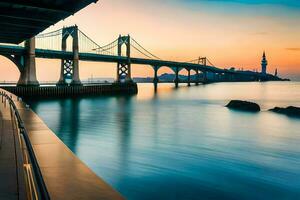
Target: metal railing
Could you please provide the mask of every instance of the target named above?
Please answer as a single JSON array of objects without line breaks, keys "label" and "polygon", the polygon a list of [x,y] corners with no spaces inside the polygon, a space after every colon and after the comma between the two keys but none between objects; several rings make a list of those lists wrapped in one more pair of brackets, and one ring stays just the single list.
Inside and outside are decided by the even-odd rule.
[{"label": "metal railing", "polygon": [[[44,181],[32,146],[28,135],[24,125],[23,121],[20,116],[19,112],[16,106],[12,95],[9,96],[5,91],[0,91],[0,95],[2,99],[2,103],[6,106],[8,101],[10,107],[13,131],[17,133],[18,144],[21,150],[22,163],[25,182],[26,188],[26,195],[28,200],[50,200],[50,198]],[[18,96],[16,100],[19,100]]]}]

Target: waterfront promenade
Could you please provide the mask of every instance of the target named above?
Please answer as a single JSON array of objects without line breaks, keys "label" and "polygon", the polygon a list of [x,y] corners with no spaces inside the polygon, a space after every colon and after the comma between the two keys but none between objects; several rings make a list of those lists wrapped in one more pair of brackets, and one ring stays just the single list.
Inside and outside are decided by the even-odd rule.
[{"label": "waterfront promenade", "polygon": [[[63,143],[44,123],[38,116],[13,94],[4,91],[13,101],[26,130],[29,139],[48,194],[50,199],[102,199],[106,200],[123,199],[121,195],[101,179],[70,151]],[[32,185],[26,183],[31,182],[30,175],[28,179],[28,165],[24,163],[28,158],[24,157],[24,149],[31,149],[28,146],[24,147],[23,137],[18,132],[19,128],[15,126],[13,112],[8,101],[3,98],[4,102],[0,101],[0,123],[1,127],[0,144],[0,174],[3,181],[0,182],[0,199],[28,199],[28,195],[36,193],[29,188],[36,187],[37,194],[40,189],[37,183],[37,174],[33,174]]]},{"label": "waterfront promenade", "polygon": [[[1,101],[0,106],[0,128],[1,132],[0,133],[0,175],[1,179],[0,184],[0,199],[12,199],[10,200],[19,199],[25,199],[25,190],[24,178],[18,175],[21,169],[22,171],[22,166],[21,166],[18,158],[19,154],[15,151],[21,149],[15,145],[19,142],[13,129],[13,123],[11,117],[10,109],[8,105]],[[24,198],[20,198],[23,196]]]}]

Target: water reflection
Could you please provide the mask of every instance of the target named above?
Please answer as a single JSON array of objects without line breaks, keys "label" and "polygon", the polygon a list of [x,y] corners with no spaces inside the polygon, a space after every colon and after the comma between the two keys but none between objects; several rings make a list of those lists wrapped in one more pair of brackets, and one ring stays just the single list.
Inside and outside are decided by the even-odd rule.
[{"label": "water reflection", "polygon": [[117,100],[117,106],[119,110],[116,114],[116,124],[118,127],[118,138],[119,154],[120,165],[118,169],[128,171],[131,170],[127,168],[129,168],[128,156],[130,156],[130,147],[132,130],[131,132],[131,119],[130,115],[131,107],[131,97],[125,96],[127,97],[118,97]]},{"label": "water reflection", "polygon": [[[174,85],[160,84],[156,94],[152,85],[139,85],[139,96],[125,97],[99,97],[68,99],[35,101],[31,102],[32,107],[48,125],[64,142],[73,151],[99,175],[129,199],[232,199],[296,199],[300,194],[300,137],[299,133],[300,127],[299,119],[294,119],[266,111],[270,107],[291,105],[300,106],[300,84],[294,83],[275,84],[247,83],[224,83],[193,87],[181,87],[174,91]],[[264,111],[257,114],[232,111],[223,106],[231,99],[241,99],[252,100],[259,103],[263,107]]]}]

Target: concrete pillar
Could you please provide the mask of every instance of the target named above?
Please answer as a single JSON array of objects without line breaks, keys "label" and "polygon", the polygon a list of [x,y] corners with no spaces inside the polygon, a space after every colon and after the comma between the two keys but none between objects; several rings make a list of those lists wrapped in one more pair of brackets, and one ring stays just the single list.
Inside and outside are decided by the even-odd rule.
[{"label": "concrete pillar", "polygon": [[178,88],[179,84],[179,69],[180,68],[176,67],[175,74],[175,78],[174,83],[175,81],[175,87]]},{"label": "concrete pillar", "polygon": [[188,86],[191,86],[190,81],[191,83],[191,78],[190,69],[188,69]]},{"label": "concrete pillar", "polygon": [[[66,85],[67,83],[65,82],[64,65],[64,61],[62,58],[61,62],[61,66],[60,75],[59,81],[57,83],[58,86]],[[62,51],[66,51],[66,47],[67,47],[66,45],[67,41],[67,37],[63,37],[65,38],[62,38],[62,44],[61,49]],[[64,33],[63,34],[64,36]]]},{"label": "concrete pillar", "polygon": [[128,73],[126,79],[127,82],[131,82],[132,81],[131,76],[131,51],[130,46],[131,48],[130,43],[130,35],[127,36],[126,50],[127,52],[126,51],[127,61]]},{"label": "concrete pillar", "polygon": [[25,55],[23,56],[22,63],[24,67],[23,68],[20,73],[20,77],[18,82],[17,85],[20,86],[39,86],[39,82],[37,81],[36,74],[35,52],[35,39],[34,37],[30,39],[25,41]]},{"label": "concrete pillar", "polygon": [[208,82],[207,73],[206,71],[203,71],[203,83],[207,83]]},{"label": "concrete pillar", "polygon": [[78,27],[76,26],[74,27],[73,38],[73,73],[71,85],[81,85],[81,82],[79,76],[79,50],[78,31]]},{"label": "concrete pillar", "polygon": [[199,71],[197,68],[196,73],[196,83],[194,84],[199,85],[200,80]]},{"label": "concrete pillar", "polygon": [[[121,50],[122,44],[122,39],[121,35],[119,35],[118,40],[118,48],[117,52],[118,50],[117,55],[120,56],[121,56],[121,54],[122,48]],[[119,82],[120,82],[121,74],[120,72],[121,68],[121,63],[118,62],[117,65],[117,72],[116,81]]]},{"label": "concrete pillar", "polygon": [[154,69],[154,79],[153,80],[155,93],[157,91],[158,81],[159,83],[158,77],[158,73],[157,75],[158,71],[158,67],[155,66]]},{"label": "concrete pillar", "polygon": [[215,82],[217,82],[218,78],[218,74],[217,73],[213,73],[214,81]]}]

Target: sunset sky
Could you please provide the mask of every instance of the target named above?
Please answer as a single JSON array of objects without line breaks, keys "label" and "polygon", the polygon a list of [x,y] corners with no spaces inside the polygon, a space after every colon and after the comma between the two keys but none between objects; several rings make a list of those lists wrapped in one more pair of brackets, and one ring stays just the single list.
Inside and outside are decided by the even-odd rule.
[{"label": "sunset sky", "polygon": [[[265,49],[269,61],[268,72],[273,73],[277,67],[280,76],[300,80],[300,0],[172,0],[101,0],[96,4],[92,4],[79,12],[45,31],[55,30],[65,26],[77,24],[80,29],[102,46],[116,39],[119,34],[129,34],[149,50],[161,58],[167,60],[186,61],[202,56],[208,57],[217,67],[224,68],[232,67],[248,69],[260,69],[260,64],[262,53]],[[89,77],[115,77],[115,64],[80,62],[80,75],[83,80]],[[57,80],[59,76],[60,60],[53,60],[37,59],[38,80],[43,81]],[[0,81],[7,80],[17,81],[19,74],[17,69],[9,60],[0,57]],[[133,65],[133,76],[152,76],[153,72],[150,67],[137,66]],[[165,68],[159,73],[168,72]]]}]

